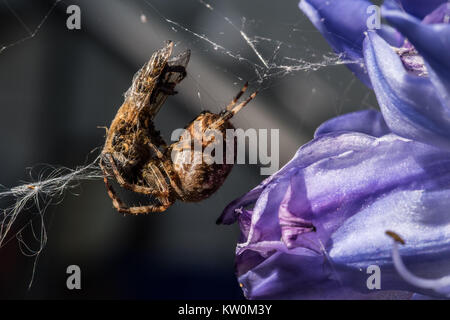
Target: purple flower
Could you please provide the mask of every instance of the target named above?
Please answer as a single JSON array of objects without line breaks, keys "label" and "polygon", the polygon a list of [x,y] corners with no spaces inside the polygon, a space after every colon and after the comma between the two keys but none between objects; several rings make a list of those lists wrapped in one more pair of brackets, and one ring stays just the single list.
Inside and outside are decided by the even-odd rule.
[{"label": "purple flower", "polygon": [[[393,133],[409,138],[443,147],[450,148],[450,24],[450,2],[443,0],[422,1],[416,0],[386,1],[383,7],[383,17],[387,19],[395,29],[385,25],[375,32],[367,30],[367,9],[372,3],[365,0],[345,0],[335,1],[313,0],[302,0],[299,6],[322,33],[336,52],[350,59],[365,61],[363,66],[355,64],[348,65],[361,80],[375,90],[384,118]],[[424,17],[422,22],[416,17],[402,10],[400,6],[420,17]]]},{"label": "purple flower", "polygon": [[[375,91],[382,111],[368,110],[344,115],[327,121],[318,128],[312,141],[301,147],[289,163],[250,192],[228,205],[218,222],[225,224],[240,223],[241,234],[236,250],[237,275],[246,297],[254,299],[346,298],[393,297],[409,298],[411,292],[434,296],[450,296],[450,279],[426,280],[422,278],[438,278],[450,270],[450,149],[450,27],[448,20],[450,5],[445,1],[385,1],[383,15],[393,26],[366,33],[367,6],[373,4],[364,0],[342,0],[336,1],[302,0],[300,6],[337,52],[349,58],[362,60],[365,64],[352,70]],[[374,265],[379,268],[381,277],[380,290],[370,290],[368,269]],[[393,229],[407,243],[399,249],[385,233]]]},{"label": "purple flower", "polygon": [[446,148],[450,148],[450,24],[448,24],[450,16],[450,2],[446,2],[436,9],[421,22],[414,17],[396,9],[390,10],[385,10],[384,16],[407,38],[403,47],[394,51],[389,45],[374,33],[369,32],[363,48],[366,67],[379,102],[385,120],[393,132],[401,136]]}]

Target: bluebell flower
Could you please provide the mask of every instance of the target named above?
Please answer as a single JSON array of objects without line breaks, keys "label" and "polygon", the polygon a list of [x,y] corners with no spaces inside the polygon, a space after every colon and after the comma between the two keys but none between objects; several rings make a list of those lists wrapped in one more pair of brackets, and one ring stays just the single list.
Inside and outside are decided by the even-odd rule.
[{"label": "bluebell flower", "polygon": [[[336,52],[349,59],[365,61],[363,65],[353,64],[349,66],[361,80],[375,90],[385,120],[393,132],[404,137],[428,143],[434,143],[441,147],[450,147],[450,26],[448,22],[450,14],[450,3],[445,0],[421,1],[417,0],[387,1],[383,6],[382,15],[392,26],[383,25],[381,29],[372,31],[367,29],[367,8],[373,4],[365,0],[342,0],[338,1],[304,0],[300,2],[300,7],[322,33]],[[422,17],[423,21],[403,10],[402,7]]]},{"label": "bluebell flower", "polygon": [[[347,58],[360,59],[363,63],[352,71],[375,91],[382,112],[366,110],[337,117],[326,122],[317,129],[313,140],[301,147],[289,163],[254,189],[228,205],[218,222],[225,224],[239,223],[241,233],[236,250],[237,277],[247,298],[256,299],[349,298],[409,298],[414,293],[437,297],[450,297],[450,278],[441,276],[450,273],[450,28],[449,22],[450,6],[447,1],[386,1],[381,12],[391,26],[370,32],[366,26],[368,0],[302,0],[300,6],[337,52]],[[379,268],[380,284],[370,286],[370,271]],[[406,244],[400,246],[385,234],[388,229],[401,236],[393,238]]]}]

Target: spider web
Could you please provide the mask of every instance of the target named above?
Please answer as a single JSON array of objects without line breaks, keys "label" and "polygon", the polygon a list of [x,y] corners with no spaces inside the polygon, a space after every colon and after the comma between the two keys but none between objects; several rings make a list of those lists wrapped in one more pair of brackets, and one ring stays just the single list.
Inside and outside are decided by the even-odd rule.
[{"label": "spider web", "polygon": [[[209,56],[216,64],[218,71],[235,79],[234,84],[240,86],[244,79],[250,78],[250,84],[257,90],[271,92],[279,87],[281,82],[290,77],[318,72],[347,64],[359,64],[363,62],[346,60],[329,49],[316,49],[302,36],[311,33],[318,37],[319,33],[313,29],[306,30],[297,24],[283,24],[280,28],[286,31],[283,39],[273,38],[263,24],[254,17],[243,16],[231,18],[224,14],[211,2],[202,0],[192,1],[193,6],[208,13],[226,31],[210,30],[202,32],[202,26],[192,22],[183,22],[170,14],[164,13],[154,1],[144,0],[140,6],[143,13],[140,18],[142,23],[147,23],[147,16],[157,16],[164,24],[165,28],[174,34],[183,34],[186,47],[199,47],[201,52]],[[75,169],[47,166],[36,176],[30,170],[30,180],[12,188],[0,187],[0,200],[7,204],[0,214],[0,249],[15,238],[20,242],[23,254],[34,257],[36,262],[47,241],[44,215],[49,205],[60,203],[67,191],[74,190],[84,181],[101,179],[103,177],[97,159]],[[7,1],[3,0],[4,4],[16,18],[26,32],[26,36],[12,42],[0,45],[0,54],[38,36],[43,26],[62,0],[55,0],[38,24],[31,29],[14,10]],[[354,77],[347,81],[337,82],[341,87],[333,105],[334,114],[342,114],[348,101],[347,97],[358,85]],[[369,91],[365,91],[357,99],[360,107],[373,107],[373,99]],[[32,230],[32,240],[38,243],[38,247],[29,244],[22,235],[25,229]],[[201,105],[204,95],[211,97],[210,93],[198,84],[197,98]],[[35,212],[21,224],[16,223],[21,215],[31,211]],[[310,93],[312,97],[319,90],[312,86]],[[224,33],[228,33],[228,39],[220,40]],[[294,2],[292,10],[299,10]],[[337,79],[330,77],[327,81],[332,82]],[[308,96],[305,109],[308,109]],[[229,38],[234,39],[231,44]],[[303,125],[303,118],[299,125]]]},{"label": "spider web", "polygon": [[[213,61],[218,73],[234,79],[233,84],[239,89],[245,80],[249,80],[250,86],[261,92],[265,91],[273,97],[273,103],[290,103],[286,107],[287,115],[278,117],[273,111],[265,116],[270,117],[274,127],[281,128],[285,119],[298,117],[298,124],[310,131],[325,120],[337,115],[366,108],[377,109],[377,103],[373,92],[365,87],[345,66],[353,64],[363,65],[363,60],[350,60],[332,51],[318,30],[310,24],[308,19],[298,8],[298,1],[293,1],[288,8],[296,13],[295,18],[298,22],[283,21],[283,18],[273,17],[274,22],[251,10],[231,10],[222,2],[210,0],[191,0],[190,5],[204,17],[201,24],[185,19],[167,9],[162,12],[163,5],[155,0],[143,0],[148,9],[141,8],[148,16],[161,20],[167,29],[171,31],[169,35],[175,37],[179,35],[181,46],[193,48],[193,55],[199,54]],[[225,100],[212,96],[210,88],[206,89],[200,84],[197,89],[198,100],[202,106],[223,105]],[[286,93],[283,87],[297,91],[297,101],[281,97],[280,92]],[[294,149],[308,140],[297,137],[297,140],[286,141],[286,148]],[[324,110],[315,109],[317,104],[327,104]],[[301,107],[294,107],[300,98],[303,103]],[[199,73],[193,80],[198,81],[203,75]],[[261,6],[268,6],[264,1]],[[298,88],[293,85],[297,81]],[[291,157],[285,157],[285,162]],[[259,1],[252,4],[259,5]],[[309,25],[305,26],[305,19]]]},{"label": "spider web", "polygon": [[17,13],[10,4],[7,0],[1,0],[5,6],[10,12],[17,20],[23,28],[27,35],[17,40],[10,43],[0,44],[0,54],[6,50],[21,44],[26,41],[35,38],[49,17],[56,7],[62,0],[56,0],[45,14],[40,22],[36,25],[34,29],[31,29]]},{"label": "spider web", "polygon": [[[316,61],[311,61],[301,58],[282,54],[284,49],[288,49],[292,51],[299,48],[293,43],[289,43],[259,35],[251,35],[246,32],[247,25],[252,23],[245,17],[241,17],[241,22],[240,27],[228,17],[217,11],[213,5],[203,0],[198,0],[199,4],[230,26],[235,32],[236,36],[241,37],[251,50],[257,59],[256,61],[249,56],[244,55],[227,48],[223,45],[213,40],[205,34],[194,31],[180,23],[164,16],[149,0],[143,0],[147,5],[176,32],[180,30],[194,37],[199,39],[211,47],[216,51],[227,56],[232,59],[236,60],[240,65],[244,64],[252,68],[255,75],[251,82],[256,82],[259,90],[267,89],[272,81],[278,79],[300,72],[312,72],[317,71],[323,68],[341,65],[358,64],[363,64],[363,60],[354,60],[344,59],[342,55],[331,52],[320,54],[311,53],[309,57],[316,58]],[[292,38],[293,33],[303,31],[292,25],[287,38]],[[264,47],[266,54],[261,51],[259,47]],[[242,82],[242,77],[238,76],[238,80]]]},{"label": "spider web", "polygon": [[[66,192],[77,188],[82,181],[101,179],[103,176],[98,164],[98,156],[93,162],[75,169],[45,165],[39,170],[37,175],[33,175],[38,168],[36,167],[29,170],[30,181],[11,188],[7,188],[0,185],[0,201],[12,203],[3,209],[0,215],[0,249],[2,248],[15,238],[17,239],[22,253],[26,256],[35,258],[32,275],[29,285],[30,288],[33,282],[36,265],[40,254],[44,248],[47,242],[47,234],[45,220],[45,215],[47,208],[51,205],[56,205],[62,201]],[[25,218],[24,222],[16,224],[19,216],[30,210],[35,212],[31,217]],[[31,239],[27,242],[23,235],[24,231],[31,231]],[[10,236],[12,229],[14,235]],[[73,192],[74,196],[79,194]]]}]

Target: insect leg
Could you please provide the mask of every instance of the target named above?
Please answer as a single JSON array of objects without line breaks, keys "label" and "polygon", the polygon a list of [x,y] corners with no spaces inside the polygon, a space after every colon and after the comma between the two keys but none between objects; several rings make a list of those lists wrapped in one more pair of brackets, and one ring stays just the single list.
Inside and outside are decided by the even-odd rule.
[{"label": "insect leg", "polygon": [[184,66],[178,65],[168,65],[167,64],[166,69],[167,72],[180,73],[180,74],[182,78],[186,77],[186,68]]},{"label": "insect leg", "polygon": [[[165,94],[170,95],[174,95],[178,92],[174,90],[177,84],[185,78],[187,74],[185,67],[180,65],[166,65],[165,70],[164,78],[158,86],[157,90]],[[172,74],[179,74],[177,76]]]},{"label": "insect leg", "polygon": [[121,201],[112,187],[109,183],[107,178],[105,175],[104,180],[104,181],[107,191],[107,192],[112,201],[114,207],[118,210],[121,208],[125,207],[124,203]]},{"label": "insect leg", "polygon": [[158,87],[158,91],[159,91],[167,95],[174,95],[178,93],[178,92],[174,90],[175,86],[175,83],[170,83],[172,84],[167,83],[167,84]]}]

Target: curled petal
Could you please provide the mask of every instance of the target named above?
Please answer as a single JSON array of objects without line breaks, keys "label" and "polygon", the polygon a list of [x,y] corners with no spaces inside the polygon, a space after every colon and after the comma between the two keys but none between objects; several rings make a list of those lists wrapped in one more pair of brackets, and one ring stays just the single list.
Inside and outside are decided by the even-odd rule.
[{"label": "curled petal", "polygon": [[[314,0],[301,0],[298,7],[304,12],[315,26],[322,34],[335,51],[345,59],[353,61],[353,63],[347,65],[363,83],[371,88],[370,80],[364,67],[363,62],[363,48],[364,34],[368,29],[367,22],[369,18],[373,13],[368,8],[374,5],[372,2],[365,0],[342,0],[336,1]],[[404,39],[398,31],[387,25],[382,24],[380,29],[377,30],[378,34],[392,45],[399,46],[402,44]]]},{"label": "curled petal", "polygon": [[372,4],[366,0],[344,0],[334,1],[312,0],[302,0],[299,4],[300,9],[304,12],[315,26],[322,34],[337,53],[342,54],[344,59],[348,59],[357,61],[361,61],[361,64],[349,64],[348,66],[365,84],[370,86],[370,82],[362,64],[362,45],[364,38],[364,33],[367,29],[366,21],[367,19],[367,8]]},{"label": "curled petal", "polygon": [[[417,50],[424,59],[427,65],[431,80],[437,92],[442,104],[446,107],[447,111],[444,115],[447,122],[450,122],[450,61],[449,57],[450,47],[450,24],[439,23],[437,24],[426,24],[407,14],[396,10],[387,10],[384,15],[390,23],[402,33]],[[434,21],[440,17],[444,17],[450,13],[450,3],[445,3],[434,12],[428,16],[428,21]]]},{"label": "curled petal", "polygon": [[372,136],[379,137],[391,132],[385,122],[381,113],[375,110],[363,110],[361,111],[355,112],[336,117],[321,124],[316,130],[314,136],[315,138],[332,132],[349,131],[364,133]]},{"label": "curled petal", "polygon": [[400,33],[394,28],[388,25],[384,24],[382,24],[380,29],[376,30],[378,35],[379,35],[387,42],[391,45],[395,47],[401,47],[403,44],[405,40],[401,33]]},{"label": "curled petal", "polygon": [[447,3],[443,4],[430,13],[424,18],[422,22],[426,24],[428,24],[449,23],[450,7],[450,2],[445,2]]},{"label": "curled petal", "polygon": [[450,109],[442,104],[435,87],[429,78],[412,75],[406,72],[400,59],[386,42],[373,32],[369,32],[365,42],[364,51],[366,64],[382,113],[387,124],[393,132],[404,137],[448,148],[450,144]]},{"label": "curled petal", "polygon": [[385,0],[383,6],[387,8],[394,8],[398,9],[400,7],[410,14],[420,19],[422,19],[427,15],[434,10],[439,6],[448,1],[446,0],[389,0]]}]

